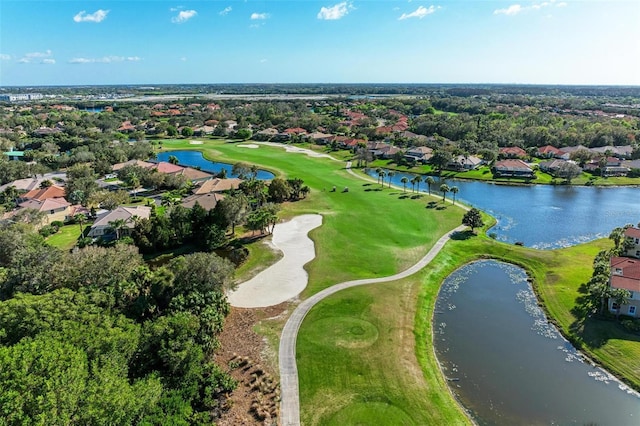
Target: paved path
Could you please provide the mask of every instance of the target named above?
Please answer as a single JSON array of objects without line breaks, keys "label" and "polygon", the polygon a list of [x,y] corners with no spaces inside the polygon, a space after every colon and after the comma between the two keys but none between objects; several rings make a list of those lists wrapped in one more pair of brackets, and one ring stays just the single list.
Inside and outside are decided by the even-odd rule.
[{"label": "paved path", "polygon": [[[279,360],[281,395],[280,413],[282,426],[300,426],[300,411],[298,374],[296,360],[296,344],[298,331],[305,317],[314,306],[325,298],[342,290],[356,286],[388,282],[403,279],[419,271],[432,261],[450,238],[452,234],[466,230],[466,226],[461,225],[442,236],[422,259],[406,270],[391,276],[369,279],[365,279],[343,282],[325,289],[315,294],[298,305],[289,318],[282,331],[279,349]],[[347,162],[347,171],[358,177],[351,169],[351,162]]]}]

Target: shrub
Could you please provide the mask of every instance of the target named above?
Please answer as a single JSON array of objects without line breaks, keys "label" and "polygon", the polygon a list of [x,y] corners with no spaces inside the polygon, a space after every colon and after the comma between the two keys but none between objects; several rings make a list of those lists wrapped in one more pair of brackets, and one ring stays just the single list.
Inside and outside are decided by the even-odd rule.
[{"label": "shrub", "polygon": [[628,331],[631,332],[636,333],[640,332],[640,321],[635,320],[631,319],[627,319],[621,321],[622,326]]},{"label": "shrub", "polygon": [[45,238],[58,232],[58,228],[51,225],[45,225],[39,230],[40,236],[41,234]]}]

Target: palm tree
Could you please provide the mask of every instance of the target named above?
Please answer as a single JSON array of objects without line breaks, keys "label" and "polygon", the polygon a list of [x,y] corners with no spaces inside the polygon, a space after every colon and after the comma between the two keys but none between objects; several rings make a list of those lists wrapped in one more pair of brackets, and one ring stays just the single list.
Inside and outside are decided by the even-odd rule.
[{"label": "palm tree", "polygon": [[128,219],[126,219],[120,218],[113,221],[109,222],[109,226],[115,231],[116,235],[116,240],[119,240],[121,235],[121,231],[125,228],[128,222]]},{"label": "palm tree", "polygon": [[431,187],[434,183],[435,185],[435,180],[432,176],[428,176],[425,180],[428,186],[428,192],[430,196],[431,194]]},{"label": "palm tree", "polygon": [[390,189],[391,186],[391,179],[395,174],[396,173],[392,171],[388,171],[387,173],[388,179],[388,183]]},{"label": "palm tree", "polygon": [[422,176],[418,175],[416,175],[414,179],[415,179],[417,186],[417,192],[420,192],[420,184],[422,181]]},{"label": "palm tree", "polygon": [[625,237],[624,233],[626,228],[618,227],[612,230],[608,238],[614,241],[614,248],[616,255],[620,255],[623,249],[623,242]]},{"label": "palm tree", "polygon": [[629,290],[623,289],[621,288],[611,289],[610,295],[613,299],[614,303],[617,305],[616,312],[616,319],[619,319],[622,304],[623,305],[629,303],[631,296]]},{"label": "palm tree", "polygon": [[406,186],[409,181],[409,179],[405,176],[401,178],[401,182],[403,183],[403,192],[406,192]]},{"label": "palm tree", "polygon": [[170,164],[177,165],[179,164],[179,160],[176,156],[172,155],[171,154],[168,158],[168,161]]},{"label": "palm tree", "polygon": [[410,181],[410,182],[412,185],[412,193],[416,192],[415,191],[416,179],[415,175]]},{"label": "palm tree", "polygon": [[80,236],[83,236],[83,224],[86,220],[87,219],[86,215],[85,215],[81,213],[74,215],[74,219],[78,224],[79,222],[80,230]]},{"label": "palm tree", "polygon": [[441,184],[440,186],[440,190],[443,194],[443,199],[442,201],[444,202],[446,198],[446,193],[450,191],[450,187],[446,184]]},{"label": "palm tree", "polygon": [[382,186],[384,186],[384,177],[386,176],[386,172],[384,170],[380,170],[378,173],[379,179]]},{"label": "palm tree", "polygon": [[452,186],[450,189],[453,195],[453,204],[455,204],[456,195],[459,191],[459,188],[456,186]]},{"label": "palm tree", "polygon": [[375,172],[378,176],[378,184],[382,175],[381,176],[382,169],[378,167],[378,168],[375,169]]}]

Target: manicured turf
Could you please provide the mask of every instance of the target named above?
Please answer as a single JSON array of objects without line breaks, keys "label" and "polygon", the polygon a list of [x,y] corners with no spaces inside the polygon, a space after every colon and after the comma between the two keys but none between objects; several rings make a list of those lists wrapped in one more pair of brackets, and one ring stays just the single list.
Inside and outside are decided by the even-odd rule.
[{"label": "manicured turf", "polygon": [[[50,236],[45,241],[50,245],[59,248],[63,250],[68,250],[72,249],[75,245],[77,241],[80,236],[80,227],[77,223],[72,225],[66,225],[61,227],[57,233]],[[87,227],[85,225],[85,233]]]}]

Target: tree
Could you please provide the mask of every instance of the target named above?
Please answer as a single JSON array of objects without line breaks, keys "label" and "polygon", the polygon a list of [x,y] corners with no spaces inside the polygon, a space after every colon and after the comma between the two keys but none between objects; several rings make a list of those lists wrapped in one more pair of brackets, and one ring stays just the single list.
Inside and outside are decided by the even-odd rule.
[{"label": "tree", "polygon": [[450,187],[446,184],[441,184],[440,187],[440,192],[444,193],[443,194],[443,203],[446,199],[446,193],[450,191]]},{"label": "tree", "polygon": [[191,137],[194,135],[194,131],[193,128],[186,126],[181,129],[181,135],[186,138]]},{"label": "tree", "polygon": [[82,238],[83,234],[83,224],[86,222],[87,218],[85,214],[79,213],[81,214],[78,214],[74,215],[74,220],[79,224],[80,230],[80,235]]},{"label": "tree", "polygon": [[281,178],[274,178],[269,185],[268,189],[268,193],[269,197],[272,201],[280,203],[290,198],[292,194],[292,190],[288,182]]},{"label": "tree", "polygon": [[126,228],[129,221],[128,220],[123,218],[115,219],[115,220],[108,223],[111,229],[115,232],[116,236],[116,240],[119,240],[121,236],[122,230]]},{"label": "tree", "polygon": [[405,176],[401,178],[401,182],[403,183],[403,192],[406,192],[406,186],[409,181],[409,179]]},{"label": "tree", "polygon": [[453,159],[453,155],[449,151],[443,150],[435,150],[432,157],[430,161],[434,166],[437,170],[441,172]]},{"label": "tree", "polygon": [[417,192],[420,192],[420,183],[423,181],[422,176],[418,175],[417,174],[414,178],[414,179],[416,183],[417,188]]},{"label": "tree", "polygon": [[456,195],[459,191],[459,188],[456,186],[452,186],[450,189],[453,195],[453,204],[455,204],[456,196]]},{"label": "tree", "polygon": [[241,179],[246,179],[249,175],[251,167],[252,166],[247,163],[243,162],[240,162],[233,164],[232,169],[231,171],[232,175],[236,176]]},{"label": "tree", "polygon": [[431,186],[435,184],[435,180],[432,176],[428,176],[425,180],[428,186],[428,192],[430,196],[431,194]]},{"label": "tree", "polygon": [[250,139],[252,136],[252,131],[249,129],[245,128],[241,128],[236,131],[236,137],[237,137],[244,140]]},{"label": "tree", "polygon": [[391,171],[388,171],[387,173],[389,189],[391,186],[391,181],[393,176],[395,176],[395,172]]},{"label": "tree", "polygon": [[386,175],[386,172],[384,170],[380,170],[378,173],[379,179],[380,182],[382,187],[384,187],[384,179]]},{"label": "tree", "polygon": [[474,229],[484,226],[484,223],[482,219],[481,212],[476,208],[472,208],[463,215],[462,224],[471,227],[472,232],[474,232]]},{"label": "tree", "polygon": [[625,228],[621,227],[618,227],[613,229],[608,237],[610,239],[614,242],[614,247],[613,249],[616,255],[620,255],[624,250]]},{"label": "tree", "polygon": [[622,305],[628,304],[632,294],[628,290],[620,288],[610,289],[610,296],[613,300],[616,306],[616,319],[619,319],[620,314]]},{"label": "tree", "polygon": [[557,176],[566,179],[567,183],[571,183],[572,179],[578,177],[582,173],[582,169],[576,164],[571,162],[565,162],[561,164],[557,171]]},{"label": "tree", "polygon": [[248,205],[247,197],[241,193],[236,193],[226,197],[218,203],[227,221],[231,224],[232,228],[231,233],[235,235],[235,226],[243,221],[247,213]]},{"label": "tree", "polygon": [[179,158],[174,155],[170,155],[168,158],[168,162],[175,165],[179,164]]}]

